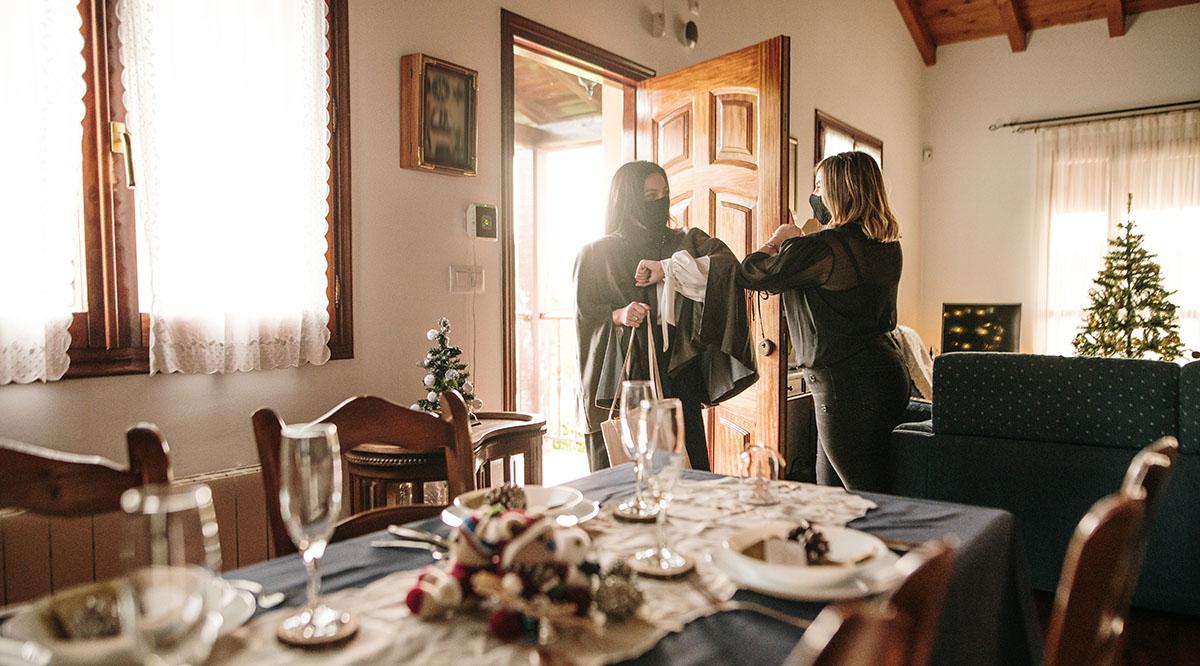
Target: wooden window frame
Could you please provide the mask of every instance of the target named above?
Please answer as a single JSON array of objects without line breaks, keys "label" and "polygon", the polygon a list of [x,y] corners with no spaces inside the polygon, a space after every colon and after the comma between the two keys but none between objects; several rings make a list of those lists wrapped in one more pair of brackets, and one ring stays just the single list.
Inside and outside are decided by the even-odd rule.
[{"label": "wooden window frame", "polygon": [[882,168],[883,152],[883,141],[865,132],[818,109],[815,113],[814,136],[814,166],[823,159],[824,151],[824,128],[833,129],[849,136],[858,144],[866,144],[877,149],[880,156],[880,168]]},{"label": "wooden window frame", "polygon": [[[75,313],[71,326],[70,365],[63,379],[149,373],[149,315],[138,311],[137,252],[133,193],[127,186],[121,155],[113,154],[109,121],[125,122],[116,0],[80,0],[86,85],[82,148],[83,172],[83,205],[82,244],[86,278],[85,311]],[[330,139],[327,251],[327,291],[330,335],[329,346],[332,359],[353,358],[349,64],[347,0],[328,0],[330,81],[329,123]]]},{"label": "wooden window frame", "polygon": [[[549,55],[632,88],[640,81],[653,77],[656,71],[626,58],[507,10],[501,8],[501,50],[500,55],[501,77],[501,160],[502,184],[500,222],[502,253],[501,287],[502,291],[503,405],[508,412],[516,409],[517,385],[516,350],[516,298],[514,233],[512,219],[513,209],[513,163],[516,142],[514,128],[514,46],[519,45],[532,51]],[[623,112],[628,153],[625,159],[633,159],[633,149],[636,138],[636,95],[626,94]]]}]

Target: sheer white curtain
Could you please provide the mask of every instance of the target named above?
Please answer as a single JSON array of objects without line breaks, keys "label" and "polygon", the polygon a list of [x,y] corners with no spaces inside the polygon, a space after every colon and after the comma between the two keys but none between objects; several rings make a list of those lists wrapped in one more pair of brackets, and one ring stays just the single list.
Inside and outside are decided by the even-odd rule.
[{"label": "sheer white curtain", "polygon": [[139,181],[136,196],[143,312],[148,308],[151,318],[150,372],[215,373],[319,364],[328,360],[326,249],[328,178],[326,7],[321,0],[207,0],[203,1],[121,0],[118,5],[128,114]]},{"label": "sheer white curtain", "polygon": [[1177,292],[1172,298],[1179,310],[1181,336],[1186,349],[1200,349],[1200,217],[1200,111],[1194,110],[1039,130],[1040,301],[1037,306],[1037,348],[1044,353],[1073,355],[1071,342],[1082,320],[1092,281],[1102,267],[1108,238],[1116,234],[1116,224],[1124,220],[1127,193],[1133,193],[1133,216],[1150,252],[1157,253],[1166,287]]},{"label": "sheer white curtain", "polygon": [[5,157],[0,160],[0,383],[57,380],[68,370],[69,327],[76,302],[78,235],[82,205],[82,131],[85,64],[82,55],[81,19],[75,0],[5,0],[0,3],[0,86],[5,100],[0,105],[0,128],[4,128]]}]

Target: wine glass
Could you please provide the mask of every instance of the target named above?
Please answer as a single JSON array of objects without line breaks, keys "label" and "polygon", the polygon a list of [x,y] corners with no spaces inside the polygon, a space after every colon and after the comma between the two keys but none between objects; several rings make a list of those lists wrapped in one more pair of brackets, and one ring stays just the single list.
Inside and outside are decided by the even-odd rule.
[{"label": "wine glass", "polygon": [[338,640],[352,631],[353,619],[350,614],[332,609],[319,600],[320,578],[319,565],[340,514],[342,476],[339,444],[335,425],[322,423],[283,427],[279,456],[280,491],[280,510],[289,535],[301,554],[308,574],[307,603],[301,610],[283,620],[278,631],[279,638],[293,644],[318,644]]},{"label": "wine glass", "polygon": [[142,663],[169,666],[200,663],[207,658],[222,623],[220,611],[224,589],[217,581],[221,565],[220,545],[211,491],[207,485],[176,486],[161,484],[127,490],[121,497],[121,507],[127,515],[123,526],[122,559],[126,575],[117,604],[123,630],[130,633]]},{"label": "wine glass", "polygon": [[634,560],[638,571],[658,573],[662,575],[671,575],[685,571],[691,566],[691,559],[674,551],[667,544],[665,530],[667,510],[673,497],[673,490],[682,472],[686,455],[686,447],[682,405],[679,399],[666,399],[649,402],[646,406],[646,426],[648,437],[654,444],[653,448],[643,454],[647,500],[653,503],[657,509],[656,520],[656,546],[635,553]]},{"label": "wine glass", "polygon": [[773,482],[780,478],[780,473],[784,460],[778,453],[759,442],[746,448],[741,455],[741,464],[744,477],[743,486],[739,494],[739,500],[754,505],[775,505],[780,501],[773,488]]},{"label": "wine glass", "polygon": [[656,506],[645,499],[644,488],[644,473],[643,460],[648,449],[653,446],[647,430],[648,405],[656,399],[653,384],[646,380],[623,381],[620,399],[622,438],[623,447],[634,464],[635,480],[635,492],[634,497],[618,505],[618,511],[627,517],[647,519],[655,516],[657,512]]}]

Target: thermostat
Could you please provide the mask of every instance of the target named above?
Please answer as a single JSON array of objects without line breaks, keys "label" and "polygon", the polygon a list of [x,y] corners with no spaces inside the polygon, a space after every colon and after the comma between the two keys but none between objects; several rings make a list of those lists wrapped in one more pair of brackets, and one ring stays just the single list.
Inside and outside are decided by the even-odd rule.
[{"label": "thermostat", "polygon": [[484,239],[498,240],[498,218],[496,206],[489,204],[471,204],[468,208],[466,222],[468,236]]}]

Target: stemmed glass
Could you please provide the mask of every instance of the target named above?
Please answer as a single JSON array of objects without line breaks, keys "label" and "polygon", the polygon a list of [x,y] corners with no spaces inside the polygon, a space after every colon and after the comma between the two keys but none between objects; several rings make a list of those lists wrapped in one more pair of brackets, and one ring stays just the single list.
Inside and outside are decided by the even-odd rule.
[{"label": "stemmed glass", "polygon": [[634,497],[618,505],[618,511],[626,517],[638,519],[651,519],[657,514],[657,507],[645,498],[644,466],[643,461],[647,452],[653,445],[647,430],[648,405],[656,400],[653,384],[646,380],[623,381],[620,399],[622,438],[623,447],[633,463],[636,483]]},{"label": "stemmed glass", "polygon": [[118,611],[123,629],[131,635],[142,663],[167,666],[200,663],[208,657],[222,623],[221,608],[223,589],[216,581],[221,565],[219,537],[210,488],[202,484],[183,487],[163,484],[127,490],[121,497],[121,507],[127,515],[123,525],[122,562],[127,575],[118,600]]},{"label": "stemmed glass", "polygon": [[320,579],[319,565],[340,513],[342,477],[339,442],[334,424],[315,423],[283,427],[279,457],[280,489],[280,509],[289,535],[301,553],[308,573],[307,603],[301,610],[283,620],[278,630],[279,639],[292,644],[318,644],[341,639],[351,633],[356,623],[350,614],[332,609],[319,601]]},{"label": "stemmed glass", "polygon": [[634,555],[635,567],[638,571],[663,575],[674,575],[687,570],[693,565],[689,558],[671,549],[666,542],[665,525],[668,507],[673,497],[673,490],[682,473],[686,452],[682,403],[677,399],[664,399],[647,403],[646,430],[653,447],[644,454],[644,476],[647,488],[647,499],[656,505],[656,546],[638,552]]}]

